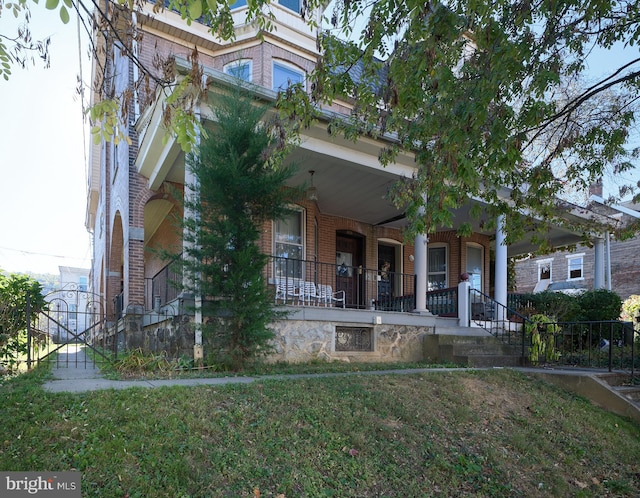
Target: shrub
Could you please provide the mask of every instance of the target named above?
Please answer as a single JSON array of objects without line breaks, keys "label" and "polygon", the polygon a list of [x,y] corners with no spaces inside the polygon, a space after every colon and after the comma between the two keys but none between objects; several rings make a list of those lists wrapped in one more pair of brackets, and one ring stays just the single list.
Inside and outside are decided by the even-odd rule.
[{"label": "shrub", "polygon": [[620,316],[622,307],[622,301],[617,293],[604,289],[596,289],[587,291],[577,297],[581,311],[579,319],[583,321],[597,321],[618,320]]},{"label": "shrub", "polygon": [[634,323],[634,328],[636,331],[640,331],[640,322],[637,321],[638,316],[640,316],[640,295],[631,295],[623,302],[622,307],[621,319],[625,321],[630,321]]}]

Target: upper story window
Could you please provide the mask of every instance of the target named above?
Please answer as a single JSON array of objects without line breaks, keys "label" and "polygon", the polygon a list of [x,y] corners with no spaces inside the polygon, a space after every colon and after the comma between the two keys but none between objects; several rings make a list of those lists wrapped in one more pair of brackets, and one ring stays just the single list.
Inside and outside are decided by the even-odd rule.
[{"label": "upper story window", "polygon": [[538,262],[538,281],[545,280],[551,280],[552,274],[552,260],[544,260]]},{"label": "upper story window", "polygon": [[282,6],[287,8],[299,14],[301,9],[300,4],[300,0],[279,0],[280,1],[278,3]]},{"label": "upper story window", "polygon": [[79,279],[78,286],[78,290],[82,292],[86,292],[87,290],[88,282],[88,278],[85,276],[80,276]]},{"label": "upper story window", "polygon": [[250,82],[252,78],[252,61],[248,59],[241,59],[225,65],[223,69],[224,73],[235,77],[241,80]]},{"label": "upper story window", "polygon": [[584,271],[583,264],[584,266],[583,254],[579,254],[577,255],[567,256],[568,270],[568,280],[575,280],[584,278]]},{"label": "upper story window", "polygon": [[293,84],[300,83],[304,84],[305,78],[305,73],[293,66],[278,62],[273,62],[273,85],[272,87],[274,91],[284,90]]},{"label": "upper story window", "polygon": [[295,209],[284,217],[274,222],[274,251],[277,258],[276,262],[275,273],[275,277],[303,278],[302,270],[303,268],[302,260],[304,256],[304,229],[303,222],[304,218],[302,209]]},{"label": "upper story window", "polygon": [[247,0],[237,0],[229,6],[231,10],[241,7],[248,5],[247,4]]},{"label": "upper story window", "polygon": [[441,289],[445,289],[447,286],[447,246],[435,247],[428,245],[428,275],[427,290],[430,291]]}]

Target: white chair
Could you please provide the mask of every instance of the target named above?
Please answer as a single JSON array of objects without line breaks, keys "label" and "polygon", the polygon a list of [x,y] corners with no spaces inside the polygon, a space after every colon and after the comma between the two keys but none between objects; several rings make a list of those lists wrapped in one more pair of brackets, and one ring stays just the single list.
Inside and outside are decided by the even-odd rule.
[{"label": "white chair", "polygon": [[333,306],[334,302],[335,304],[341,303],[341,307],[344,308],[345,306],[345,290],[340,290],[334,293],[330,285],[319,284],[318,287],[319,301],[324,303],[325,307],[329,306]]},{"label": "white chair", "polygon": [[286,288],[278,277],[274,279],[275,291],[275,298],[276,302],[279,300],[286,301]]},{"label": "white chair", "polygon": [[290,278],[286,278],[286,297],[299,302],[303,299],[303,295],[302,290],[300,287],[300,283],[298,279]]},{"label": "white chair", "polygon": [[312,282],[306,280],[303,284],[301,291],[303,303],[308,302],[308,304],[318,304],[318,300],[319,296],[318,295],[316,285]]}]

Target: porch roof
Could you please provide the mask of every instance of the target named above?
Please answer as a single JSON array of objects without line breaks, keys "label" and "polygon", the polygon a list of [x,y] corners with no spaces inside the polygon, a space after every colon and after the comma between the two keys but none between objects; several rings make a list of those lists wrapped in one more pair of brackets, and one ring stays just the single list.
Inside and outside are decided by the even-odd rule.
[{"label": "porch roof", "polygon": [[[318,194],[318,205],[321,213],[357,220],[370,225],[400,228],[406,227],[408,222],[402,211],[396,208],[386,196],[390,188],[401,177],[411,177],[416,168],[413,157],[407,154],[400,155],[394,164],[383,168],[378,159],[383,143],[364,137],[356,143],[328,134],[326,123],[320,122],[303,131],[300,145],[291,155],[291,160],[298,164],[298,171],[288,182],[293,186],[310,183],[310,171],[314,171],[313,182]],[[166,131],[162,123],[163,102],[166,96],[159,93],[154,104],[141,117],[137,126],[140,136],[139,152],[135,162],[138,172],[148,179],[148,187],[156,191],[165,180],[183,185],[185,176],[185,157],[174,137],[165,138]],[[463,206],[453,211],[454,227],[470,221],[474,232],[493,237],[496,230],[487,230],[482,220],[471,217],[470,212],[473,205],[487,206],[485,202],[478,199],[468,199]],[[548,233],[549,240],[556,247],[574,244],[583,241],[583,234],[555,225]],[[577,206],[566,209],[565,217],[573,222],[596,216],[602,217],[604,222],[612,223],[616,221]],[[538,248],[525,238],[508,246],[508,257],[535,252]],[[233,79],[220,71],[205,69],[206,76],[222,83],[233,84]],[[258,87],[255,92],[265,100],[275,102],[276,92]],[[202,121],[210,122],[211,112],[204,100],[201,104]],[[504,194],[507,199],[509,192],[506,188]]]}]

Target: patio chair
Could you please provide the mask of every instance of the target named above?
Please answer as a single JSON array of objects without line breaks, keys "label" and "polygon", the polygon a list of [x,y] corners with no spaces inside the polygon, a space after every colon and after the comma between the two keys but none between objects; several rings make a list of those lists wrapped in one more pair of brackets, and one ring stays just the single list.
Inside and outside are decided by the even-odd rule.
[{"label": "patio chair", "polygon": [[318,287],[319,301],[324,303],[325,307],[329,306],[333,306],[334,302],[336,304],[341,303],[341,307],[344,308],[345,306],[345,290],[340,290],[334,293],[330,285],[319,284]]},{"label": "patio chair", "polygon": [[309,304],[318,304],[318,299],[319,297],[317,291],[316,285],[312,282],[308,281],[304,281],[301,290],[303,305],[306,301]]}]

